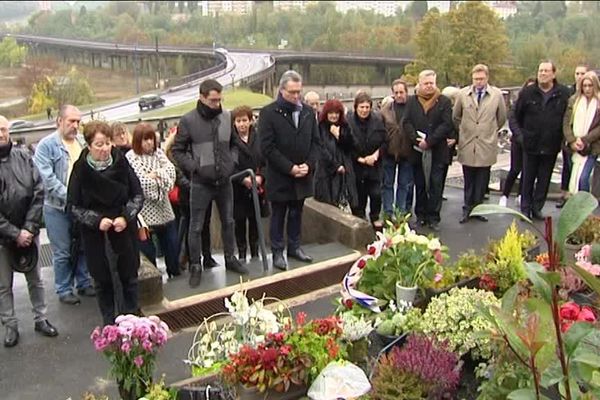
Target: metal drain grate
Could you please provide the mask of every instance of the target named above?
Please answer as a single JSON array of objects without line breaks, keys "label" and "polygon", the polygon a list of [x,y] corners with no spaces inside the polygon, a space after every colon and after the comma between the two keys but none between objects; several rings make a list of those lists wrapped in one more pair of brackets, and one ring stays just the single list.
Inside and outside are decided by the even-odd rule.
[{"label": "metal drain grate", "polygon": [[[269,296],[278,298],[284,300],[314,291],[340,282],[350,267],[353,261],[340,264],[327,269],[311,272],[303,275],[272,283],[248,290],[247,295],[250,298],[260,298],[265,292]],[[216,313],[225,312],[224,301],[225,296],[221,296],[196,304],[158,314],[161,319],[166,322],[172,331],[177,331],[181,329],[198,325],[206,318]]]},{"label": "metal drain grate", "polygon": [[44,244],[40,246],[38,254],[38,266],[41,268],[48,267],[52,267],[53,265],[52,257],[53,255],[52,251],[51,246],[50,244]]}]

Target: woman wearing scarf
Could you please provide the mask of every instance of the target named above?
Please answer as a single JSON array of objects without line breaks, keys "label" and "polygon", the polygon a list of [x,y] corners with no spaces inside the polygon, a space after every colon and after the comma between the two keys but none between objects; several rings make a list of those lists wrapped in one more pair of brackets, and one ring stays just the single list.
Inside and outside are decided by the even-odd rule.
[{"label": "woman wearing scarf", "polygon": [[367,200],[369,200],[369,215],[371,223],[375,229],[381,229],[382,223],[379,218],[382,204],[381,192],[382,170],[379,160],[380,150],[386,143],[386,131],[381,116],[373,112],[371,96],[364,92],[359,92],[356,96],[354,102],[354,112],[348,115],[347,119],[351,130],[354,142],[353,166],[356,177],[356,187],[358,198],[357,204],[352,210],[353,214],[366,220],[366,212]]},{"label": "woman wearing scarf", "polygon": [[[165,258],[166,269],[169,277],[181,275],[178,257],[179,253],[179,248],[177,226],[174,213],[168,197],[169,192],[175,184],[176,173],[175,168],[166,155],[158,146],[157,136],[153,126],[147,123],[140,123],[134,128],[132,143],[132,149],[125,155],[139,179],[144,193],[145,201],[144,206],[140,213],[152,234],[156,234]],[[156,266],[156,250],[152,240],[147,240],[139,243],[142,253]]]},{"label": "woman wearing scarf", "polygon": [[436,73],[431,70],[424,70],[419,75],[419,82],[415,96],[411,96],[407,102],[404,117],[404,129],[411,137],[416,138],[417,163],[414,170],[415,176],[416,197],[415,212],[419,226],[428,226],[435,231],[439,230],[440,215],[445,173],[449,156],[449,149],[447,139],[451,138],[454,130],[452,119],[452,106],[450,100],[441,94],[436,85]]},{"label": "woman wearing scarf", "polygon": [[114,146],[121,151],[124,156],[132,148],[131,143],[131,136],[129,131],[127,127],[124,123],[120,122],[116,122],[111,125],[112,132],[112,136],[111,140],[113,145]]},{"label": "woman wearing scarf", "polygon": [[[321,145],[321,153],[315,175],[315,200],[341,207],[344,206],[357,207],[356,178],[354,172],[352,160],[352,152],[354,148],[354,141],[349,126],[344,117],[344,107],[338,99],[326,100],[319,118],[319,126]],[[340,200],[347,203],[340,205]]]},{"label": "woman wearing scarf", "polygon": [[[143,193],[138,179],[124,155],[111,144],[112,131],[108,124],[98,121],[93,121],[85,125],[83,134],[87,145],[74,165],[68,188],[68,205],[75,219],[80,223],[84,255],[91,275],[95,280],[97,297],[104,325],[113,324],[116,313],[138,313],[137,274],[140,262],[137,241],[137,227],[136,218],[143,205]],[[110,264],[115,258],[125,309],[116,310],[114,300],[115,296]]]},{"label": "woman wearing scarf", "polygon": [[576,92],[570,99],[563,121],[563,130],[565,138],[573,152],[571,157],[572,165],[569,186],[569,193],[573,194],[579,191],[585,191],[590,192],[590,178],[600,151],[600,85],[599,80],[595,72],[591,71],[586,73],[577,85]]}]

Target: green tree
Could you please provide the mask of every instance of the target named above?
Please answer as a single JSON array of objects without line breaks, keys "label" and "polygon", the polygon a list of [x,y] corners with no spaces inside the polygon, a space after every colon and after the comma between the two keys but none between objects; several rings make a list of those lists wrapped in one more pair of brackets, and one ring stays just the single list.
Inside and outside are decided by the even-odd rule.
[{"label": "green tree", "polygon": [[53,84],[50,91],[52,97],[57,105],[69,104],[78,105],[91,103],[94,99],[94,95],[87,78],[74,67],[64,76],[57,77],[52,80]]},{"label": "green tree", "polygon": [[428,10],[428,6],[427,1],[412,1],[407,7],[405,13],[412,18],[417,21],[421,21],[426,14]]},{"label": "green tree", "polygon": [[436,10],[432,10],[427,13],[419,27],[415,40],[417,45],[417,61],[406,70],[412,76],[420,69],[426,67],[436,70],[441,84],[466,84],[470,82],[470,71],[475,64],[483,63],[494,69],[506,60],[509,53],[508,40],[503,23],[489,7],[479,2],[466,2],[445,14],[441,14]]},{"label": "green tree", "polygon": [[22,64],[25,59],[27,55],[27,48],[24,46],[19,46],[14,38],[10,37],[5,37],[0,44],[0,66],[5,67],[9,67],[11,68]]},{"label": "green tree", "polygon": [[53,84],[52,80],[48,78],[33,85],[30,95],[28,99],[28,108],[31,113],[37,113],[45,111],[49,107],[55,107],[56,104],[54,99],[49,95],[50,91]]}]

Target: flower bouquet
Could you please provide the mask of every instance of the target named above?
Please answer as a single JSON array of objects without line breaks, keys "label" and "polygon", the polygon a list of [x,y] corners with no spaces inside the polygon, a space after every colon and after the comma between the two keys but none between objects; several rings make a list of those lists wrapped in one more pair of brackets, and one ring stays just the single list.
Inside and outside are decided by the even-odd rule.
[{"label": "flower bouquet", "polygon": [[103,353],[111,364],[110,374],[117,379],[120,394],[123,399],[137,399],[143,396],[151,384],[157,351],[167,342],[169,327],[156,316],[140,317],[133,315],[121,315],[116,318],[115,325],[107,325],[102,328],[96,327],[91,334],[91,338],[96,350]]},{"label": "flower bouquet", "polygon": [[[196,331],[192,345],[189,350],[186,363],[192,366],[192,375],[197,376],[218,373],[227,360],[229,355],[236,353],[245,345],[254,346],[265,341],[267,335],[278,332],[291,323],[291,315],[288,309],[279,299],[264,297],[258,300],[249,300],[244,291],[237,291],[231,297],[225,300],[225,306],[229,312],[215,314],[203,321]],[[267,308],[265,303],[269,301],[278,302],[277,310],[273,311]],[[225,323],[219,326],[215,320],[224,317],[230,317]]]}]

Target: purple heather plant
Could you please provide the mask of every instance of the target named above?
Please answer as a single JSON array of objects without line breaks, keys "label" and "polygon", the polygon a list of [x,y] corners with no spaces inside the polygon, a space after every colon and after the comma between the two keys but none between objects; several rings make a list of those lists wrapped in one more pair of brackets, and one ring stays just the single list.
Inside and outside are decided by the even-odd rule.
[{"label": "purple heather plant", "polygon": [[410,335],[406,343],[402,348],[397,347],[392,350],[391,355],[396,367],[401,371],[412,374],[419,378],[423,384],[423,388],[427,394],[427,398],[432,399],[452,398],[458,387],[460,376],[460,372],[459,357],[448,349],[447,343],[443,342],[439,342],[435,339],[417,335]]}]

